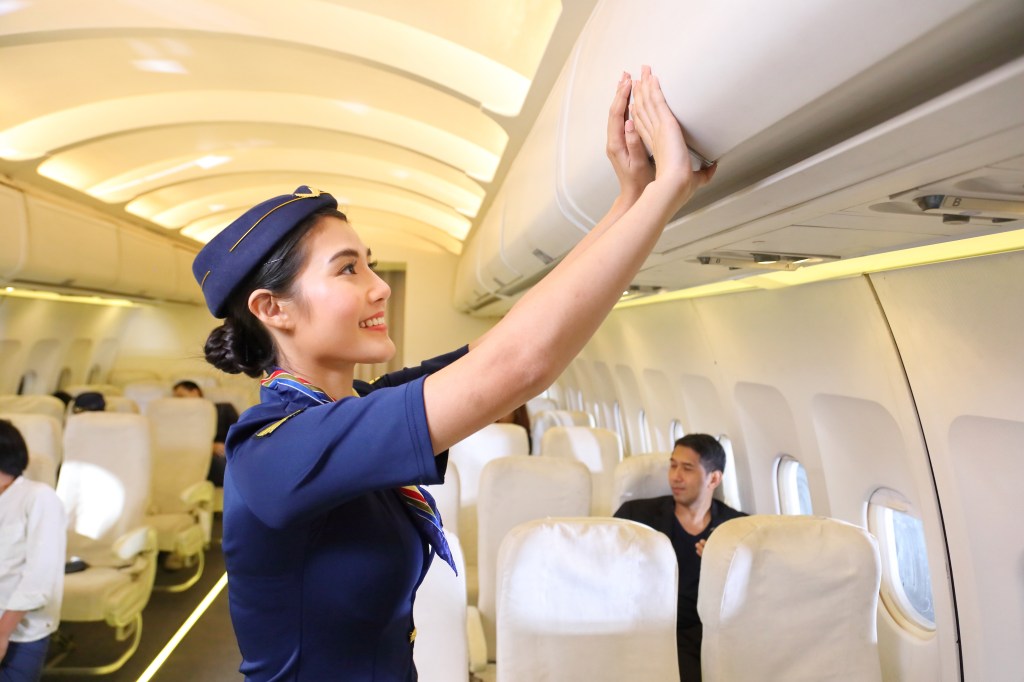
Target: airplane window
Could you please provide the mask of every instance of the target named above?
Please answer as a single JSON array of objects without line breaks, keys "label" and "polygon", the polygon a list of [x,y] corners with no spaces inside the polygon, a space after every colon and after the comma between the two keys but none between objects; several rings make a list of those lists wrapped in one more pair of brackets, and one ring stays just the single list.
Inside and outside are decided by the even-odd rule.
[{"label": "airplane window", "polygon": [[670,445],[674,445],[674,443],[685,435],[685,430],[680,420],[674,418],[671,422],[669,427]]},{"label": "airplane window", "polygon": [[101,371],[99,365],[93,365],[89,370],[85,384],[94,384],[99,382],[100,378],[100,373]]},{"label": "airplane window", "polygon": [[638,415],[638,422],[640,442],[640,452],[651,452],[652,449],[647,417],[645,410],[641,409]]},{"label": "airplane window", "polygon": [[36,375],[34,371],[27,372],[20,378],[17,390],[17,394],[20,395],[30,392],[34,384]]},{"label": "airplane window", "polygon": [[718,489],[721,493],[724,502],[735,509],[742,511],[742,507],[740,500],[737,471],[733,449],[729,437],[722,433],[717,439],[724,448],[726,456],[726,463],[721,484]]},{"label": "airplane window", "polygon": [[883,573],[881,593],[882,600],[892,617],[906,628],[926,634],[935,631],[935,618],[931,582],[922,523],[904,497],[894,491],[883,489],[874,492],[869,502],[869,528],[878,539]]},{"label": "airplane window", "polygon": [[70,384],[71,380],[71,369],[66,367],[61,370],[57,383],[57,390],[63,390]]},{"label": "airplane window", "polygon": [[802,464],[790,455],[782,455],[779,459],[777,465],[777,480],[779,512],[783,514],[796,515],[813,515],[813,508],[806,471]]},{"label": "airplane window", "polygon": [[624,455],[629,454],[629,443],[626,435],[626,431],[622,416],[621,408],[617,400],[613,405],[613,419],[614,429],[619,435],[623,445]]}]

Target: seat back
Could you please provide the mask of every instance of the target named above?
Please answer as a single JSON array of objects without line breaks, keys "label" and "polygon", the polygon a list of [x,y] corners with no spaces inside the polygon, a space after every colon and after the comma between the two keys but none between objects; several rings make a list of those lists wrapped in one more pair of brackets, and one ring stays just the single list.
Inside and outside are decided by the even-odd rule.
[{"label": "seat back", "polygon": [[618,682],[622,680],[679,680],[676,650],[677,562],[669,537],[641,524],[618,519],[596,518],[552,518],[520,524],[506,536],[499,554],[499,594],[497,632],[497,679],[512,682],[531,680],[586,680],[590,682]]},{"label": "seat back", "polygon": [[[529,449],[526,431],[523,427],[515,424],[500,424],[494,423],[485,427],[450,448],[449,460],[457,466],[460,480],[460,494],[458,527],[467,566],[475,577],[478,563],[477,498],[481,472],[488,463],[498,458],[515,455],[529,455]],[[470,594],[475,596],[477,592],[475,578],[470,578]]]},{"label": "seat back", "polygon": [[597,516],[610,516],[614,510],[610,507],[615,469],[622,459],[622,446],[618,435],[612,430],[582,426],[556,426],[548,429],[545,433],[541,451],[545,457],[557,457],[571,459],[582,462],[590,471],[593,479],[592,492],[591,514]]},{"label": "seat back", "polygon": [[10,421],[21,434],[26,444],[29,456],[28,466],[24,473],[30,479],[47,484],[51,487],[56,487],[57,474],[61,461],[61,452],[62,426],[58,420],[51,416],[40,414],[0,413],[0,419]]},{"label": "seat back", "polygon": [[558,406],[556,401],[548,398],[536,397],[527,401],[526,406],[528,415],[532,423],[533,419],[541,412],[553,410],[557,410]]},{"label": "seat back", "polygon": [[417,590],[413,617],[417,627],[417,638],[413,653],[419,682],[445,682],[468,679],[467,601],[464,565],[461,547],[457,536],[446,529],[446,537],[458,570],[457,576],[447,563],[435,557],[425,577]]},{"label": "seat back", "polygon": [[558,426],[585,426],[590,427],[594,426],[593,418],[588,412],[563,410],[549,410],[539,413],[531,419],[533,454],[543,454],[543,438],[548,429]]},{"label": "seat back", "polygon": [[616,465],[613,476],[611,502],[610,508],[614,513],[624,503],[631,500],[655,498],[671,494],[671,488],[667,478],[670,464],[670,453],[653,453],[626,457]]},{"label": "seat back", "polygon": [[68,386],[64,390],[69,394],[76,398],[80,393],[91,392],[97,392],[103,394],[107,400],[112,396],[120,396],[124,393],[121,387],[111,384],[103,384],[97,383],[95,384],[81,384]]},{"label": "seat back", "polygon": [[15,413],[24,414],[43,414],[54,418],[63,424],[65,416],[65,405],[60,399],[50,395],[0,395],[0,412],[11,414]]},{"label": "seat back", "polygon": [[795,681],[868,682],[881,680],[876,631],[877,605],[880,576],[880,563],[876,540],[861,527],[825,517],[760,515],[729,520],[714,530],[703,551],[697,609],[703,625],[702,666],[704,682],[753,679]]},{"label": "seat back", "polygon": [[213,403],[203,398],[160,398],[150,402],[148,408],[152,440],[152,481],[150,507],[156,513],[178,513],[188,511],[188,507],[180,497],[184,491],[195,484],[206,480],[210,466],[213,440],[216,427],[216,410]]},{"label": "seat back", "polygon": [[124,397],[133,400],[138,407],[141,414],[147,414],[148,406],[150,402],[159,398],[165,398],[171,396],[171,390],[169,386],[166,382],[156,381],[134,381],[124,385],[123,390]]},{"label": "seat back", "polygon": [[68,554],[80,556],[90,564],[105,565],[118,560],[111,558],[111,546],[122,535],[143,525],[150,487],[151,455],[149,424],[147,418],[140,415],[103,412],[85,412],[69,417],[64,434],[64,461],[58,477],[57,492],[68,514]]},{"label": "seat back", "polygon": [[502,541],[510,530],[521,523],[550,516],[587,516],[590,504],[591,490],[591,475],[582,463],[568,459],[536,457],[506,457],[491,462],[484,469],[481,476],[478,506],[479,533],[478,580],[479,586],[478,605],[487,641],[489,656],[493,659],[496,649],[496,587],[498,551]]},{"label": "seat back", "polygon": [[230,403],[240,416],[247,409],[259,402],[258,385],[255,381],[253,387],[248,389],[237,386],[210,386],[203,389],[204,397],[215,403]]}]

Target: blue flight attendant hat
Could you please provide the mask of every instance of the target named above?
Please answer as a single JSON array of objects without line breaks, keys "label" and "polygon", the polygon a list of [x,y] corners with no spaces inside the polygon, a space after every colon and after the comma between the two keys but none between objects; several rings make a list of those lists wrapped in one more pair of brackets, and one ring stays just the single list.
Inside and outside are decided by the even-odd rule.
[{"label": "blue flight attendant hat", "polygon": [[330,194],[302,185],[291,194],[280,195],[262,202],[247,211],[218,234],[199,252],[193,263],[193,273],[203,292],[208,308],[216,318],[226,318],[228,298],[260,264],[264,263],[277,244],[300,223],[321,208],[337,208],[337,202]]}]

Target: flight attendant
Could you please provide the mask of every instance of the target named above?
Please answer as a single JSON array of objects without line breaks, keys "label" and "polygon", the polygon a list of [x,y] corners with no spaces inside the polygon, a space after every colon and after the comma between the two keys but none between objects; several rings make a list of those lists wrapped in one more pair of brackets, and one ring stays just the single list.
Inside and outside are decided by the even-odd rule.
[{"label": "flight attendant", "polygon": [[[203,248],[193,266],[211,313],[225,321],[207,340],[207,360],[224,371],[263,377],[260,404],[246,411],[228,434],[223,537],[232,621],[243,658],[241,670],[249,681],[415,680],[413,598],[434,553],[452,563],[432,499],[415,484],[442,483],[449,447],[527,401],[551,385],[598,327],[649,254],[666,223],[714,171],[692,172],[682,132],[648,67],[636,83],[625,73],[617,86],[608,121],[608,154],[620,182],[620,192],[607,216],[491,330],[469,346],[367,384],[353,380],[354,364],[386,362],[396,352],[383,320],[390,289],[374,272],[371,254],[328,194],[304,186],[251,208]],[[650,164],[645,142],[658,165]]]}]

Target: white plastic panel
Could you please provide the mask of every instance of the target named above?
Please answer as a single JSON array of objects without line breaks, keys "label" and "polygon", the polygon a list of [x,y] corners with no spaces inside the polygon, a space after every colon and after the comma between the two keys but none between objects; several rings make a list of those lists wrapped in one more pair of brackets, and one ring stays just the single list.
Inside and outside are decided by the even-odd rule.
[{"label": "white plastic panel", "polygon": [[502,242],[505,218],[504,214],[506,193],[503,188],[497,195],[480,227],[477,237],[480,243],[480,250],[477,262],[477,271],[478,281],[491,292],[501,290],[522,278],[522,273],[506,262],[502,250]]},{"label": "white plastic panel", "polygon": [[462,255],[458,262],[455,276],[454,291],[454,304],[459,311],[467,312],[473,309],[475,303],[484,297],[488,290],[480,284],[478,277],[478,266],[480,258],[481,230],[476,230],[464,244]]},{"label": "white plastic panel", "polygon": [[162,297],[172,297],[177,291],[177,264],[173,248],[169,243],[155,235],[122,229],[119,234],[119,246],[120,254],[118,276],[114,288],[121,294]]},{"label": "white plastic panel", "polygon": [[62,207],[28,196],[26,200],[29,227],[27,259],[17,275],[18,279],[77,287],[111,289],[115,283],[118,273],[118,239],[116,226],[112,223],[71,211]]},{"label": "white plastic panel", "polygon": [[[504,233],[502,241],[506,263],[527,276],[544,267],[548,261],[558,259],[570,250],[584,235],[589,226],[569,220],[558,204],[556,194],[556,148],[559,143],[561,123],[559,119],[565,84],[565,72],[563,71],[510,170],[504,186],[506,192]],[[600,163],[610,171],[610,164],[604,156],[603,137],[598,150],[602,156]],[[614,194],[606,199],[609,206]]]},{"label": "white plastic panel", "polygon": [[201,290],[192,273],[192,263],[197,253],[177,246],[173,248],[176,272],[175,283],[175,290],[172,296],[175,300],[190,301],[201,303],[204,301]]},{"label": "white plastic panel", "polygon": [[14,189],[0,185],[0,250],[0,280],[11,279],[21,266],[25,253],[27,238],[27,226],[23,195]]},{"label": "white plastic panel", "polygon": [[[624,69],[638,77],[642,64],[652,64],[675,114],[685,122],[689,146],[709,160],[715,160],[838,87],[974,4],[971,0],[913,0],[897,4],[876,0],[854,3],[836,0],[790,2],[782,10],[776,4],[725,0],[713,3],[675,0],[637,0],[629,2],[603,1],[595,10],[578,44],[564,104],[566,125],[560,151],[560,189],[567,193],[561,200],[574,218],[593,225],[606,208],[616,188],[604,157],[606,113],[614,87]],[[850,102],[848,108],[872,106],[870,102]]]}]

